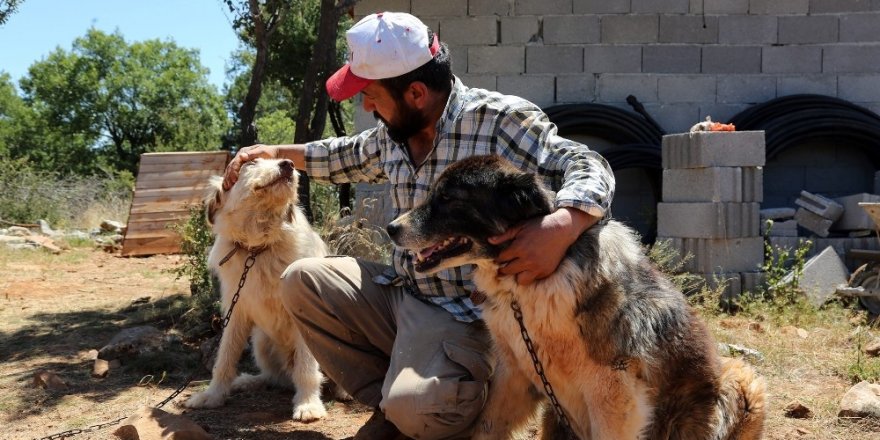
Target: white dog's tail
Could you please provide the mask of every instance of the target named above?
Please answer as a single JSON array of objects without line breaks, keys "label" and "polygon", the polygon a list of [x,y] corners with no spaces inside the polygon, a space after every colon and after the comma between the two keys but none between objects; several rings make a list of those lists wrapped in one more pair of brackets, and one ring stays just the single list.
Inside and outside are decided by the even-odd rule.
[{"label": "white dog's tail", "polygon": [[751,366],[739,359],[729,358],[722,358],[721,387],[720,397],[716,408],[717,424],[714,431],[714,440],[756,440],[762,437],[763,430],[766,413],[766,384],[763,378],[759,377]]}]

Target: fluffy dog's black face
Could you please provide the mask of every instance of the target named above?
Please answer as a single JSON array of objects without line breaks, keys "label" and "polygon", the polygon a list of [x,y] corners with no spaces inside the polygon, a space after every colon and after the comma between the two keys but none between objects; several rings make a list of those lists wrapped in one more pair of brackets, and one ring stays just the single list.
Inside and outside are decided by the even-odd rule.
[{"label": "fluffy dog's black face", "polygon": [[534,175],[520,171],[499,156],[475,156],[460,161],[448,167],[433,185],[426,201],[388,225],[387,230],[394,243],[413,252],[416,258],[415,270],[427,273],[495,257],[500,248],[487,242],[488,238],[500,234],[512,226],[533,217],[549,213],[551,209],[550,196]]}]

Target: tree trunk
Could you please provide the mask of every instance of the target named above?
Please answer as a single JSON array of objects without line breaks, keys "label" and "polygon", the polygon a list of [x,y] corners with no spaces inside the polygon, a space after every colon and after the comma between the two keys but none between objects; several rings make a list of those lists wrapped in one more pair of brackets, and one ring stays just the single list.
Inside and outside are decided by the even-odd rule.
[{"label": "tree trunk", "polygon": [[[317,39],[312,53],[317,54],[310,61],[307,67],[303,81],[303,89],[299,100],[295,122],[296,129],[294,143],[302,143],[318,139],[323,133],[327,115],[328,97],[324,89],[324,84],[329,75],[329,71],[334,65],[333,61],[335,57],[338,25],[343,9],[338,7],[335,0],[321,0],[321,11]],[[300,178],[299,197],[300,201],[310,221],[313,219],[310,204],[309,177],[304,174]]]},{"label": "tree trunk", "polygon": [[259,2],[255,0],[249,0],[249,11],[254,27],[254,35],[256,50],[256,54],[252,70],[247,94],[239,110],[238,115],[240,124],[241,136],[238,143],[240,148],[255,144],[258,138],[256,127],[254,123],[256,107],[260,99],[268,60],[269,31],[261,13]]}]

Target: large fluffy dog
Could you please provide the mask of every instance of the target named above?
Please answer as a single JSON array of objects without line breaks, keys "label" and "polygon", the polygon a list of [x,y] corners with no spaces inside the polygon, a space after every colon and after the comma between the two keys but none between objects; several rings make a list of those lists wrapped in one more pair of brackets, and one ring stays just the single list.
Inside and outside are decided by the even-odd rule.
[{"label": "large fluffy dog", "polygon": [[492,261],[501,250],[486,240],[523,221],[552,211],[552,197],[535,176],[520,171],[496,156],[477,156],[451,165],[435,183],[427,201],[388,225],[393,241],[417,254],[417,271],[428,272],[468,263],[476,264],[474,281],[487,298],[483,315],[497,348],[498,366],[486,407],[477,425],[474,439],[507,439],[535,413],[544,389],[510,306],[515,300],[520,305],[526,327],[548,379],[575,433],[582,439],[680,439],[684,440],[760,438],[764,424],[765,384],[746,363],[732,359],[720,360],[705,325],[687,305],[684,297],[649,263],[632,230],[615,221],[592,227],[572,245],[554,275],[529,285],[519,286],[512,277],[498,276],[498,265]]},{"label": "large fluffy dog", "polygon": [[[299,258],[327,255],[327,247],[311,228],[296,202],[298,176],[291,161],[258,159],[243,165],[238,182],[229,190],[223,192],[220,177],[212,179],[212,190],[206,201],[207,218],[216,237],[208,258],[208,265],[220,279],[224,314],[229,308],[233,297],[238,288],[247,257],[252,254],[257,255],[250,269],[229,322],[223,333],[209,388],[192,396],[184,405],[193,408],[209,408],[221,406],[232,389],[252,388],[268,382],[293,384],[296,390],[293,400],[293,419],[303,421],[315,420],[326,416],[326,411],[320,399],[320,390],[323,378],[316,361],[305,345],[296,326],[281,304],[280,276],[290,263]],[[236,378],[236,367],[249,336],[253,336],[253,354],[261,373],[256,376],[244,374]]]}]

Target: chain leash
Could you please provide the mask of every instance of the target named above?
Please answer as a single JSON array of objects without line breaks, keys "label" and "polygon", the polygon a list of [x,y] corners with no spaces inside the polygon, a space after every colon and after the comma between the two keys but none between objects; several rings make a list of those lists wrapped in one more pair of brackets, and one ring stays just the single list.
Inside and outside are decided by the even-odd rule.
[{"label": "chain leash", "polygon": [[[253,266],[257,257],[265,248],[250,251],[244,265],[243,272],[239,281],[237,290],[233,296],[230,306],[222,322],[221,329],[221,335],[227,326],[231,318],[235,306],[239,299],[241,291],[245,284],[248,273]],[[69,438],[80,434],[92,432],[104,429],[119,424],[129,417],[125,416],[111,421],[94,425],[81,429],[73,429],[43,437],[37,440],[56,440]],[[176,389],[165,399],[154,407],[160,409],[183,392],[194,379],[194,375],[191,374],[185,379],[184,383]],[[220,262],[221,265],[227,261],[238,248],[237,245],[230,254]],[[211,351],[208,357],[209,359],[217,352],[217,345]]]},{"label": "chain leash", "polygon": [[548,378],[546,376],[543,365],[537,354],[534,344],[525,326],[521,307],[515,299],[509,304],[512,310],[515,318],[519,325],[522,338],[533,362],[534,367],[537,374],[541,380],[545,393],[549,399],[559,420],[566,429],[570,431],[571,425],[558,400]]}]

